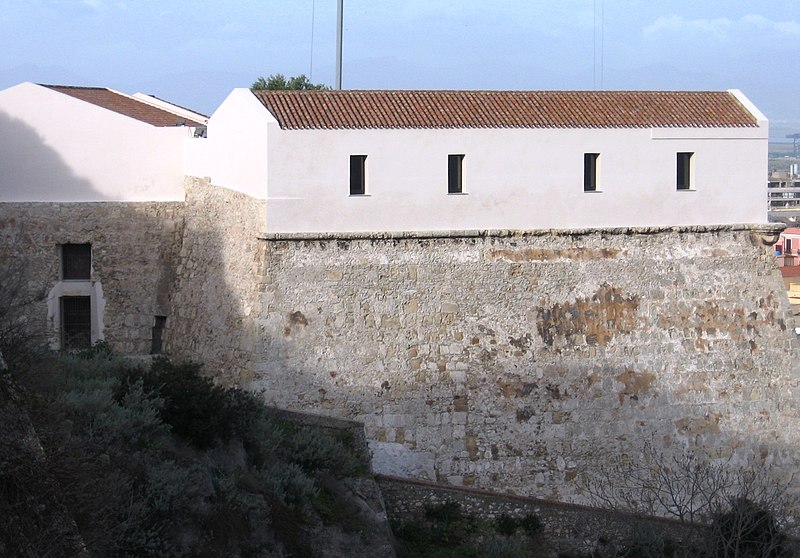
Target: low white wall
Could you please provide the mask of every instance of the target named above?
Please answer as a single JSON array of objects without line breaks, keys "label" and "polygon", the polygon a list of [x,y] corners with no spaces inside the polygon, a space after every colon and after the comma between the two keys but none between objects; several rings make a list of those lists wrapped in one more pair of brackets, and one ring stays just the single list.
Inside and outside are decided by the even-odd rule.
[{"label": "low white wall", "polygon": [[156,127],[36,84],[24,83],[0,92],[0,166],[3,170],[0,180],[0,201],[178,201],[184,199],[182,154],[183,144],[192,129],[180,127],[172,128]]}]

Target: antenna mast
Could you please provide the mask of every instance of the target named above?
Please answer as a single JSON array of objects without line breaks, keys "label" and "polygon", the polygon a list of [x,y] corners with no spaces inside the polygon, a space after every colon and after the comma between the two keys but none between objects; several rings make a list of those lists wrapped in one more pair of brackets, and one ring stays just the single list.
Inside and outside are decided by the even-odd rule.
[{"label": "antenna mast", "polygon": [[336,58],[336,65],[335,90],[342,90],[342,44],[343,22],[343,0],[338,0],[337,11],[337,40],[336,49],[337,53]]}]

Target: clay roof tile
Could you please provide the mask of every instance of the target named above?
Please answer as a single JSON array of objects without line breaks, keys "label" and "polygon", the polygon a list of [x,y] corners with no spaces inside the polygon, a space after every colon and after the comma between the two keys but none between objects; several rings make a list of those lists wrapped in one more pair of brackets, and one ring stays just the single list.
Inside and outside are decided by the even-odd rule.
[{"label": "clay roof tile", "polygon": [[730,92],[565,91],[406,91],[261,91],[252,92],[285,129],[480,128],[639,128],[662,127],[757,127],[756,119]]},{"label": "clay roof tile", "polygon": [[183,117],[106,88],[51,85],[42,85],[42,86],[140,121],[158,127],[171,127],[183,125],[190,126],[203,126],[203,124]]}]

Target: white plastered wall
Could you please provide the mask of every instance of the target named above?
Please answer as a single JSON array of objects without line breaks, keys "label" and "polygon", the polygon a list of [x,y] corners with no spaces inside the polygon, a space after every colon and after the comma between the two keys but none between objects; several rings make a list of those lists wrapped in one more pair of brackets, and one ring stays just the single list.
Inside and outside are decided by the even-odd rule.
[{"label": "white plastered wall", "polygon": [[[581,130],[546,129],[275,131],[270,138],[270,169],[267,208],[268,229],[272,232],[349,231],[412,231],[499,228],[523,229],[743,223],[766,223],[765,188],[767,136],[765,128],[742,129],[654,130],[649,129]],[[367,195],[349,196],[349,155],[367,154]],[[447,154],[463,154],[464,194],[447,194]],[[599,192],[583,192],[583,153],[600,153]],[[676,190],[676,160],[678,152],[693,152],[693,190]]]},{"label": "white plastered wall", "polygon": [[209,177],[212,185],[221,186],[236,190],[256,198],[263,199],[267,197],[268,143],[268,128],[277,126],[277,122],[256,98],[249,89],[238,88],[232,92],[209,119],[206,138],[193,138],[186,143],[184,170],[187,176]]},{"label": "white plastered wall", "polygon": [[[758,128],[582,129],[284,130],[248,89],[235,90],[209,120],[208,139],[200,142],[186,174],[211,177],[212,183],[266,199],[267,232],[431,231],[473,229],[530,229],[590,227],[698,225],[766,222],[765,181],[767,170],[768,122],[739,91],[732,91],[757,118]],[[349,196],[349,155],[367,155],[367,195]],[[464,194],[447,194],[447,155],[463,154]],[[583,153],[600,153],[599,192],[583,192]],[[677,152],[693,152],[693,189],[679,192],[676,186]]]},{"label": "white plastered wall", "polygon": [[3,170],[0,180],[0,201],[34,201],[57,202],[93,201],[179,201],[184,199],[182,157],[183,144],[193,129],[182,127],[156,127],[36,84],[25,83],[0,91],[0,160]]}]

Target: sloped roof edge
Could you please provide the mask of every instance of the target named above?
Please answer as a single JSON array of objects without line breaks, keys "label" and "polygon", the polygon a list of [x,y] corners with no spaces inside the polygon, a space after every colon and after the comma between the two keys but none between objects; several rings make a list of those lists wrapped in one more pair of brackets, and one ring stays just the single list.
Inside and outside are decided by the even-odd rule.
[{"label": "sloped roof edge", "polygon": [[56,91],[148,124],[158,127],[193,126],[202,126],[205,124],[134,98],[130,96],[107,88],[97,87],[38,84],[44,87]]}]

